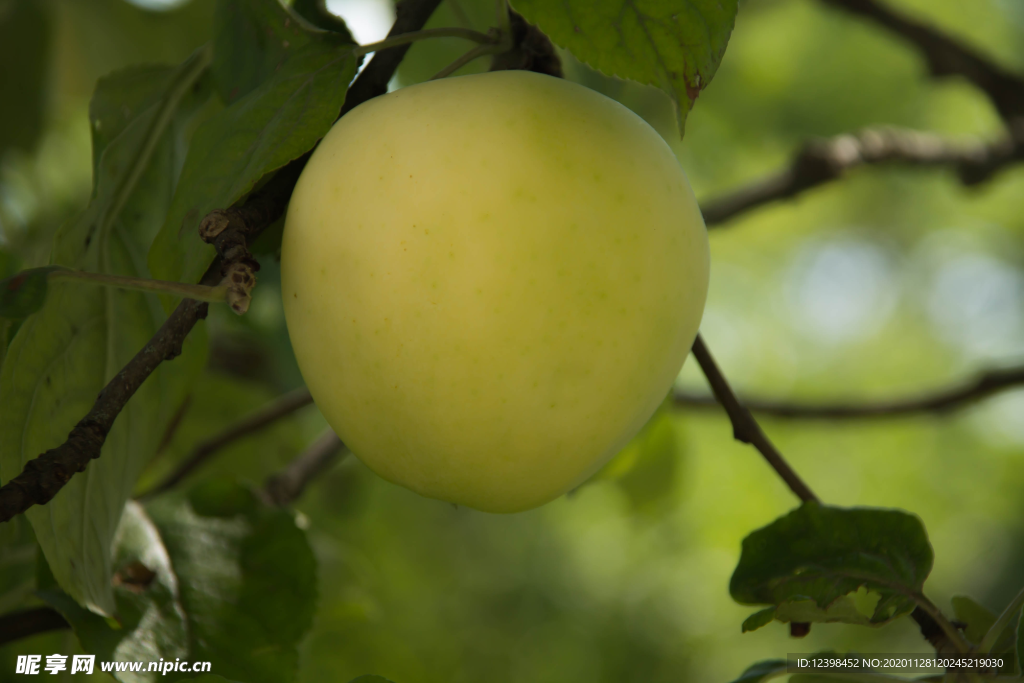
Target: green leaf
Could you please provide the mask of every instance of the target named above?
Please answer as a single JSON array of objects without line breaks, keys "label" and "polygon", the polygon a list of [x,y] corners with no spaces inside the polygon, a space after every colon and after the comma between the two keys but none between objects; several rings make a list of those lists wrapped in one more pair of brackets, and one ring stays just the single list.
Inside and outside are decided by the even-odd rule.
[{"label": "green leaf", "polygon": [[771,623],[775,618],[776,608],[773,606],[755,612],[745,619],[741,627],[742,632],[745,633],[757,630]]},{"label": "green leaf", "polygon": [[351,43],[355,42],[344,20],[340,17],[334,14],[328,9],[326,0],[292,0],[292,10],[314,26],[320,29],[340,34],[341,38],[346,42]]},{"label": "green leaf", "polygon": [[0,4],[0,81],[3,85],[4,106],[0,108],[0,159],[9,148],[31,151],[44,128],[48,80],[48,66],[53,25],[50,3],[33,0],[11,0]]},{"label": "green leaf", "polygon": [[199,279],[213,259],[214,249],[199,239],[198,224],[209,211],[229,207],[249,192],[264,175],[281,167],[311,149],[335,122],[355,71],[355,63],[350,52],[339,50],[325,43],[314,43],[292,56],[286,64],[261,86],[210,119],[195,134],[169,214],[150,252],[150,268],[158,279],[193,282]]},{"label": "green leaf", "polygon": [[6,523],[0,524],[0,614],[11,611],[21,606],[34,588],[38,546],[28,520],[23,516],[19,516]]},{"label": "green leaf", "polygon": [[[40,591],[40,596],[62,613],[72,625],[85,651],[97,654],[97,659],[157,661],[161,658],[211,662],[211,669],[229,678],[256,683],[277,683],[296,679],[298,642],[311,624],[316,600],[316,563],[305,534],[290,513],[261,504],[252,491],[237,484],[215,481],[193,489],[187,496],[169,494],[145,506],[129,502],[119,531],[116,558],[115,590],[119,627],[84,609],[58,591]],[[118,674],[119,680],[130,682],[159,680],[151,674]]]},{"label": "green leaf", "polygon": [[25,318],[39,311],[43,306],[46,300],[48,289],[48,275],[57,268],[53,266],[46,266],[26,270],[0,281],[0,318],[15,320]]},{"label": "green leaf", "polygon": [[364,675],[350,681],[350,683],[394,683],[388,679],[379,676],[373,675]]},{"label": "green leaf", "polygon": [[1016,673],[1019,675],[1024,672],[1024,612],[1022,612],[1021,616],[1018,620],[1016,634],[1016,643],[1017,669]]},{"label": "green leaf", "polygon": [[956,619],[966,624],[967,628],[963,631],[968,640],[975,644],[979,643],[997,618],[995,614],[968,596],[955,596],[950,600]]},{"label": "green leaf", "polygon": [[[326,41],[337,48],[354,43],[343,21],[335,16],[330,26],[321,27],[334,33],[327,33],[284,7],[276,0],[219,0],[216,5],[214,24],[214,58],[212,70],[218,92],[225,103],[232,103],[254,90],[267,80],[293,56],[312,43]],[[302,3],[302,7],[296,6],[296,10],[304,14],[316,8],[315,1]]]},{"label": "green leaf", "polygon": [[[135,292],[52,282],[43,308],[24,323],[9,346],[0,380],[0,475],[6,482],[21,472],[26,462],[62,443],[73,426],[88,412],[101,389],[148,341],[165,317],[156,297]],[[160,73],[149,70],[149,95],[140,99],[137,72],[121,72],[100,81],[95,102],[116,102],[123,91],[129,103],[150,103],[130,110],[116,134],[103,133],[94,138],[99,158],[92,199],[83,214],[61,229],[55,238],[50,263],[96,272],[146,277],[145,254],[167,211],[189,120],[209,94],[194,91],[209,59],[203,49],[175,68],[166,68]],[[137,392],[114,424],[99,458],[78,474],[47,505],[33,507],[26,512],[55,579],[74,600],[101,614],[112,614],[115,608],[111,584],[111,545],[124,505],[145,462],[152,456],[163,430],[203,361],[203,339],[195,334],[186,343],[184,356],[158,369]]]},{"label": "green leaf", "polygon": [[[801,507],[743,539],[741,558],[729,584],[732,597],[741,604],[767,604],[776,606],[776,618],[795,621],[834,621],[880,625],[912,611],[932,566],[933,554],[923,526],[917,517],[902,511],[871,508],[840,508],[805,502]],[[878,599],[867,617],[862,609],[863,601]]]},{"label": "green leaf", "polygon": [[767,660],[755,663],[743,672],[739,678],[735,679],[732,683],[760,683],[786,674],[788,666],[787,660]]},{"label": "green leaf", "polygon": [[672,501],[680,456],[680,441],[675,420],[670,406],[666,404],[661,407],[627,446],[601,469],[594,478],[613,480],[626,495],[634,512],[645,514],[656,514],[661,511]]},{"label": "green leaf", "polygon": [[665,91],[675,103],[680,131],[682,133],[687,115],[700,92],[712,79],[723,57],[737,13],[737,0],[688,0],[684,2],[669,0],[567,0],[558,3],[546,0],[513,0],[514,7],[529,21],[535,24],[556,44],[567,49],[579,60],[607,74],[656,86]]}]

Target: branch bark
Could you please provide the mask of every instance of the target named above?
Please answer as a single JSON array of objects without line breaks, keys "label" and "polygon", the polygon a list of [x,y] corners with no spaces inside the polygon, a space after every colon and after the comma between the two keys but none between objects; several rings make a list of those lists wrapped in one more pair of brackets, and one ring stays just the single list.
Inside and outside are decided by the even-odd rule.
[{"label": "branch bark", "polygon": [[[985,371],[972,380],[939,390],[901,398],[876,401],[855,402],[851,401],[812,403],[773,399],[743,398],[743,404],[753,412],[778,418],[812,420],[837,420],[900,417],[915,414],[941,414],[967,407],[983,399],[1005,390],[1024,385],[1024,366]],[[709,408],[717,406],[717,402],[713,397],[688,392],[678,391],[672,395],[675,405],[697,408]]]},{"label": "branch bark", "polygon": [[305,451],[294,459],[282,470],[267,479],[264,489],[267,501],[276,506],[288,506],[299,498],[309,483],[317,476],[326,471],[341,457],[343,443],[333,430],[328,429]]},{"label": "branch bark", "polygon": [[963,185],[972,186],[985,182],[1010,164],[1024,161],[1024,119],[1010,126],[1007,136],[997,141],[985,143],[954,143],[934,134],[890,127],[874,128],[828,138],[809,141],[797,152],[789,166],[728,194],[702,202],[701,210],[709,228],[719,225],[742,213],[774,201],[793,197],[805,191],[840,178],[849,170],[866,165],[897,165],[946,167],[954,169]]},{"label": "branch bark", "polygon": [[1024,78],[1004,68],[970,47],[928,24],[905,15],[874,0],[820,0],[826,5],[837,8],[867,19],[888,30],[917,48],[925,59],[931,74],[938,78],[956,75],[962,76],[981,90],[988,96],[1004,120],[1009,121],[1024,116]]},{"label": "branch bark", "polygon": [[300,388],[281,396],[232,424],[223,430],[197,445],[188,458],[159,484],[139,496],[140,501],[149,499],[174,487],[203,464],[218,451],[234,441],[257,432],[269,426],[274,422],[314,402],[307,388]]},{"label": "branch bark", "polygon": [[[207,304],[188,299],[181,302],[153,338],[102,390],[89,413],[74,427],[64,443],[28,462],[22,473],[0,487],[0,522],[7,521],[34,505],[47,503],[77,473],[83,471],[90,461],[100,456],[103,444],[116,418],[133,394],[161,363],[180,355],[184,340],[195,324],[206,316]],[[239,286],[238,300],[232,305],[245,306],[254,281],[252,274],[258,267],[246,248],[246,243],[283,215],[295,184],[309,153],[283,167],[260,191],[254,193],[239,206],[213,213],[204,220],[200,233],[217,248],[220,258],[206,273],[202,284],[216,284],[226,277]],[[341,115],[364,101],[386,92],[387,84],[408,48],[401,46],[378,52],[350,88]],[[397,18],[389,35],[414,31],[421,28],[442,0],[405,0],[396,7]]]},{"label": "branch bark", "polygon": [[818,498],[789,465],[761,428],[748,409],[741,404],[735,395],[705,344],[702,338],[698,333],[692,348],[692,352],[700,366],[718,402],[726,412],[732,424],[734,438],[739,441],[754,446],[798,498],[804,502],[820,502]]}]

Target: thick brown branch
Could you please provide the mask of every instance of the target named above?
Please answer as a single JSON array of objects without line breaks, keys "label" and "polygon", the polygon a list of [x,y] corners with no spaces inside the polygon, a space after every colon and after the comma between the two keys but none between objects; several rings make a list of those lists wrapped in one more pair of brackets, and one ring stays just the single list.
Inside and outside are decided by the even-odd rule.
[{"label": "thick brown branch", "polygon": [[701,337],[698,333],[692,348],[692,352],[707,379],[716,398],[727,414],[732,424],[734,438],[755,447],[800,500],[805,502],[818,501],[817,497],[789,465],[768,438],[750,412],[739,402]]},{"label": "thick brown branch", "polygon": [[155,335],[103,389],[89,412],[73,429],[65,442],[28,462],[22,473],[0,487],[0,522],[8,520],[32,506],[45,504],[52,499],[74,474],[83,471],[92,459],[99,457],[103,443],[116,418],[129,400],[160,363],[180,355],[185,337],[199,320],[205,318],[208,304],[188,299],[181,302]]},{"label": "thick brown branch", "polygon": [[955,75],[962,76],[981,90],[990,98],[1002,117],[1008,121],[1024,116],[1024,78],[1002,67],[968,46],[930,25],[907,16],[874,0],[821,0],[825,4],[861,16],[887,29],[916,47],[924,57],[933,76],[940,77]]},{"label": "thick brown branch", "polygon": [[324,472],[341,456],[343,444],[333,430],[327,430],[305,451],[290,462],[284,469],[268,478],[265,485],[265,496],[271,504],[279,506],[289,505],[300,497],[306,487],[315,477]]},{"label": "thick brown branch", "polygon": [[[1024,366],[986,371],[975,379],[941,390],[903,398],[879,401],[805,403],[782,400],[743,398],[743,404],[753,412],[779,418],[835,420],[895,417],[925,413],[940,414],[966,407],[992,395],[1014,387],[1024,386]],[[673,400],[676,405],[697,408],[709,408],[717,406],[717,401],[709,396],[678,391],[673,394]]]},{"label": "thick brown branch", "polygon": [[982,183],[1010,164],[1024,161],[1024,122],[1017,121],[1006,138],[990,143],[953,143],[933,134],[897,128],[874,128],[826,139],[814,140],[804,145],[788,167],[728,194],[702,202],[702,212],[709,228],[718,225],[744,212],[776,200],[791,198],[807,190],[840,178],[847,170],[866,165],[901,165],[946,167],[954,169],[961,182],[968,186]]},{"label": "thick brown branch", "polygon": [[[83,472],[89,461],[100,456],[102,446],[117,416],[134,393],[162,362],[180,355],[182,343],[197,321],[205,317],[208,305],[184,299],[150,341],[101,392],[92,409],[72,430],[66,442],[28,462],[23,472],[0,488],[0,522],[6,521],[34,505],[47,503],[77,472]],[[218,284],[225,275],[240,286],[235,310],[247,306],[253,271],[259,267],[248,253],[246,243],[283,215],[295,183],[308,155],[288,164],[240,206],[213,215],[204,225],[203,236],[217,248],[220,257],[203,278],[204,284]],[[349,89],[342,114],[366,100],[386,92],[387,84],[405,53],[407,46],[380,51],[371,61]],[[397,7],[397,18],[390,35],[420,30],[441,0],[405,0]]]},{"label": "thick brown branch", "polygon": [[26,637],[53,630],[66,629],[71,627],[60,613],[49,607],[38,607],[0,615],[0,646]]},{"label": "thick brown branch", "polygon": [[139,496],[140,500],[150,498],[174,487],[204,463],[218,451],[234,441],[258,432],[279,420],[312,403],[312,398],[307,389],[301,388],[283,395],[239,420],[196,446],[188,458],[159,484]]}]

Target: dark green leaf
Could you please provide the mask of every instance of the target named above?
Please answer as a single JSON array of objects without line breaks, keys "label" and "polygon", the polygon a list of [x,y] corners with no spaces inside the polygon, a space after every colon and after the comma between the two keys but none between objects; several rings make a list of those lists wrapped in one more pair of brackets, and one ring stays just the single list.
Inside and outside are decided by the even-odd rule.
[{"label": "dark green leaf", "polygon": [[[932,565],[933,554],[923,526],[918,518],[903,511],[868,508],[839,508],[807,503],[769,525],[752,533],[743,541],[741,558],[729,584],[732,597],[741,604],[766,604],[776,606],[776,618],[793,621],[835,621],[880,625],[912,611]],[[878,600],[870,611],[862,609],[864,601]]]},{"label": "dark green leaf", "polygon": [[201,241],[197,232],[200,221],[210,210],[229,207],[251,190],[261,178],[311,149],[335,121],[355,70],[355,63],[349,52],[315,42],[297,53],[264,84],[206,122],[196,133],[167,219],[150,252],[150,268],[158,279],[193,282],[200,278],[213,258],[213,248]]},{"label": "dark green leaf", "polygon": [[737,10],[737,0],[689,0],[683,3],[669,0],[566,0],[557,3],[546,0],[513,0],[514,7],[529,21],[537,25],[556,44],[567,49],[578,59],[607,74],[656,86],[668,93],[676,105],[679,126],[682,133],[687,115],[700,92],[712,79],[724,54],[733,26]]},{"label": "dark green leaf", "polygon": [[772,622],[775,618],[776,608],[773,606],[755,612],[745,619],[741,627],[743,633],[750,632],[761,628]]},{"label": "dark green leaf", "polygon": [[294,0],[292,7],[293,11],[311,24],[323,30],[330,31],[340,34],[341,38],[350,44],[355,42],[351,35],[346,24],[342,18],[330,12],[327,6],[326,0]]},{"label": "dark green leaf", "polygon": [[[129,502],[119,530],[116,557],[115,591],[120,628],[113,628],[106,620],[82,608],[60,591],[40,591],[40,595],[69,619],[84,649],[102,659],[155,661],[161,658],[212,662],[211,668],[230,678],[257,683],[277,683],[294,680],[297,668],[297,644],[311,623],[316,599],[316,567],[310,544],[290,513],[263,505],[250,490],[235,484],[217,482],[201,485],[186,496],[174,495],[158,498],[145,507]],[[123,675],[118,677],[123,681],[150,680]]]},{"label": "dark green leaf", "polygon": [[[62,443],[73,426],[88,412],[101,389],[148,341],[165,317],[156,297],[134,292],[85,287],[72,283],[51,283],[45,306],[23,324],[9,346],[0,380],[0,474],[6,481],[20,473],[27,461]],[[188,120],[209,94],[193,91],[209,59],[201,50],[177,68],[165,68],[162,77],[148,69],[152,91],[142,96],[137,72],[125,71],[99,82],[96,112],[115,105],[123,92],[128,103],[151,102],[148,106],[129,107],[133,115],[109,120],[117,135],[98,134],[94,139],[99,158],[92,199],[82,215],[62,228],[55,238],[50,263],[97,272],[148,278],[144,258],[169,206]],[[69,482],[48,505],[33,507],[26,513],[57,582],[74,600],[100,613],[112,614],[115,606],[111,583],[111,545],[124,505],[144,464],[152,455],[170,417],[203,362],[202,336],[192,335],[181,358],[156,370],[120,414],[103,447],[102,456]]]},{"label": "dark green leaf", "polygon": [[51,5],[37,0],[12,0],[0,4],[0,81],[4,104],[0,109],[0,159],[9,148],[31,151],[41,133],[45,119],[48,66],[52,28]]},{"label": "dark green leaf", "polygon": [[350,683],[394,683],[388,679],[379,676],[371,675],[364,675],[350,681]]},{"label": "dark green leaf", "polygon": [[319,42],[339,47],[353,42],[342,20],[336,18],[338,27],[329,29],[338,33],[327,33],[289,11],[276,0],[218,0],[215,14],[215,47],[212,71],[218,91],[223,101],[230,104],[253,91],[281,69],[288,60],[312,43]]},{"label": "dark green leaf", "polygon": [[0,615],[20,607],[35,586],[35,578],[38,546],[30,525],[24,516],[19,516],[6,523],[0,524]]},{"label": "dark green leaf", "polygon": [[47,266],[26,270],[0,281],[0,318],[5,318],[11,320],[26,318],[40,310],[45,302],[48,290],[48,275],[56,268],[52,266]]},{"label": "dark green leaf", "polygon": [[788,666],[787,660],[766,660],[754,664],[744,671],[742,675],[731,683],[759,683],[785,674]]}]

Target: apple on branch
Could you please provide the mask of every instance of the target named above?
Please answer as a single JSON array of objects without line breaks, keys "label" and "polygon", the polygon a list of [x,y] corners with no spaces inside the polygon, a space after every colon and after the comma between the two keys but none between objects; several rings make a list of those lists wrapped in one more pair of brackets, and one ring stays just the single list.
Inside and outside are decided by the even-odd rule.
[{"label": "apple on branch", "polygon": [[301,371],[321,412],[352,452],[380,476],[427,496],[491,512],[516,512],[544,504],[584,481],[634,437],[671,388],[699,328],[709,282],[709,253],[706,228],[689,184],[670,148],[651,127],[624,106],[578,84],[530,72],[504,71],[439,80],[408,87],[364,103],[339,120],[318,146],[296,186],[287,215],[282,248],[282,288],[287,325]]}]

